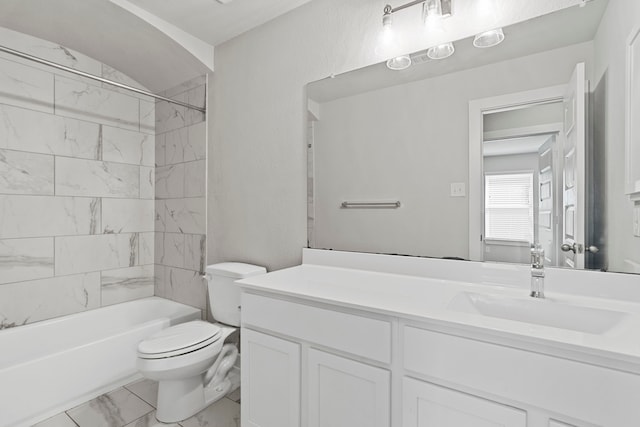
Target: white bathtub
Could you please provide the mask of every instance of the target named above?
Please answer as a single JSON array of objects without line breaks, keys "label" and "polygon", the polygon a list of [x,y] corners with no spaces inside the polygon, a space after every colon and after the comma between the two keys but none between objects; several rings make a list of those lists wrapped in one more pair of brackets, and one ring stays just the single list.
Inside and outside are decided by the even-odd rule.
[{"label": "white bathtub", "polygon": [[156,331],[175,324],[200,318],[200,310],[157,297],[143,299],[0,331],[0,427],[28,426],[140,377],[136,369],[136,350],[138,342]]}]

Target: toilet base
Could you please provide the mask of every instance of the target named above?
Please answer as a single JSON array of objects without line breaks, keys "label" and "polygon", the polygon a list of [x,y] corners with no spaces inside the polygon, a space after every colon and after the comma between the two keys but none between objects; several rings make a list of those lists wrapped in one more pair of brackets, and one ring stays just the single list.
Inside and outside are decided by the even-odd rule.
[{"label": "toilet base", "polygon": [[201,375],[189,379],[176,381],[159,381],[158,394],[158,401],[156,415],[157,420],[164,423],[174,423],[186,420],[210,405],[221,399],[238,388],[240,383],[240,374],[237,368],[230,371],[227,376],[222,382],[205,387],[203,387],[203,376]]}]

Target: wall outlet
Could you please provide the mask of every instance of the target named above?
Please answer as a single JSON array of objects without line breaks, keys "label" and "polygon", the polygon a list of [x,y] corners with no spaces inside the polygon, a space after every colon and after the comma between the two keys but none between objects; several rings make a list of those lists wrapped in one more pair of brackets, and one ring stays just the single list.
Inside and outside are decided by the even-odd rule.
[{"label": "wall outlet", "polygon": [[466,187],[465,183],[451,183],[450,186],[450,196],[453,197],[465,197],[466,195]]},{"label": "wall outlet", "polygon": [[640,204],[636,203],[633,208],[633,232],[634,236],[639,237],[640,237]]}]

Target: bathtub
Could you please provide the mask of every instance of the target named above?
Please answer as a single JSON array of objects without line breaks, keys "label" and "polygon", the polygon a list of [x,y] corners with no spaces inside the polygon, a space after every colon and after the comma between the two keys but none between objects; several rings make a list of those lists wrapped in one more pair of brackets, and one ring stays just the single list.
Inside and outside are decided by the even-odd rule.
[{"label": "bathtub", "polygon": [[28,426],[141,377],[136,371],[136,350],[138,342],[155,332],[171,325],[201,318],[201,313],[198,309],[156,297],[151,297],[0,331],[0,427]]}]

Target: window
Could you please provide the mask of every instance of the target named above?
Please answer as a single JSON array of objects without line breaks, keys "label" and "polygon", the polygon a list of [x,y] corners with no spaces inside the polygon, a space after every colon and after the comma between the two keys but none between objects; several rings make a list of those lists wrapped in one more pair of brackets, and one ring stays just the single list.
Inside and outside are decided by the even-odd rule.
[{"label": "window", "polygon": [[485,239],[533,242],[534,238],[533,173],[490,174],[485,174]]}]

